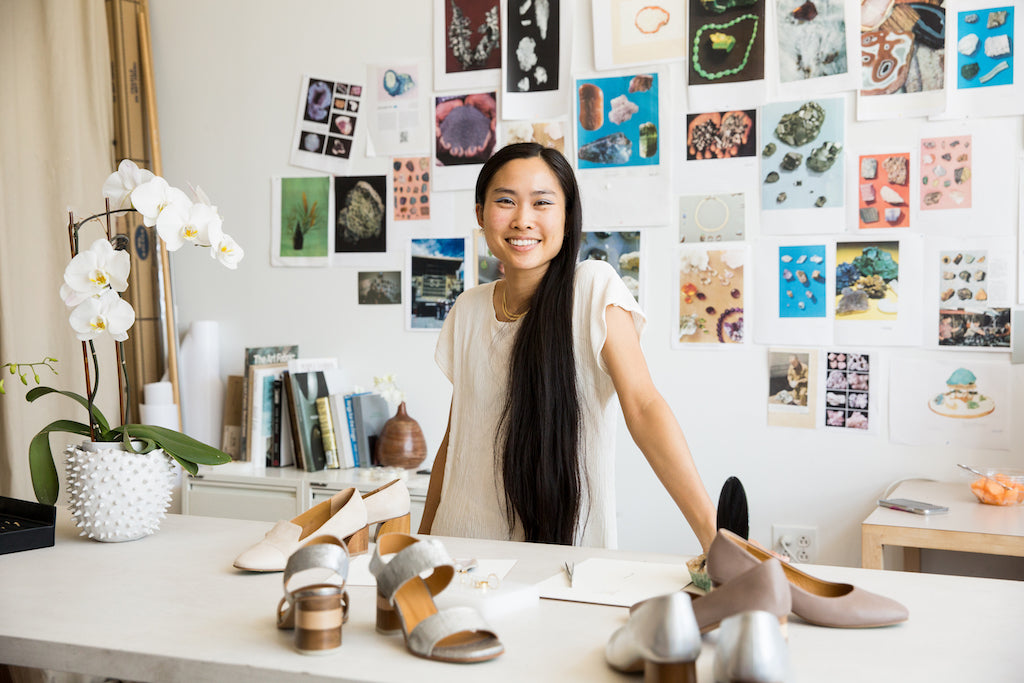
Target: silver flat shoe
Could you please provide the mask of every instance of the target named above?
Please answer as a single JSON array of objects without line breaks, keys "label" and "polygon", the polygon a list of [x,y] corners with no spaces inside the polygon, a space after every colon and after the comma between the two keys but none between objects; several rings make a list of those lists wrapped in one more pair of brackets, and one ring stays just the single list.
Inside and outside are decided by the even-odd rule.
[{"label": "silver flat shoe", "polygon": [[701,651],[701,637],[689,596],[682,592],[675,592],[644,601],[632,610],[628,622],[612,635],[606,646],[606,661],[614,669],[628,673],[644,670],[646,681],[670,680],[685,683],[696,683],[695,662]]}]

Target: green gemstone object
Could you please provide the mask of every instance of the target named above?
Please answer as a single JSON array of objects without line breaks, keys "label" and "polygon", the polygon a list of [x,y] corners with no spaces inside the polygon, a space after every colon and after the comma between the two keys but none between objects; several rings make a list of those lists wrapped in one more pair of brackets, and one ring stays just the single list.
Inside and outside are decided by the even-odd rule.
[{"label": "green gemstone object", "polygon": [[658,148],[658,134],[657,127],[652,122],[645,122],[639,126],[639,152],[641,158],[650,158],[657,154]]},{"label": "green gemstone object", "polygon": [[710,34],[711,45],[713,50],[723,51],[727,53],[731,52],[736,43],[736,38],[729,34],[717,32]]},{"label": "green gemstone object", "polygon": [[[694,40],[692,54],[692,66],[699,75],[708,80],[712,80],[739,73],[746,67],[757,33],[759,18],[753,14],[744,14],[728,22],[720,24],[714,23],[705,24],[697,30]],[[751,36],[740,64],[736,67],[716,72],[707,72],[699,60],[699,51],[703,34],[710,30],[726,30],[745,20],[751,20],[754,24]],[[701,0],[707,10],[709,4],[724,4],[729,1],[729,7],[733,6],[732,2],[745,2],[745,0],[712,0],[708,2]],[[752,1],[745,4],[754,4]]]}]

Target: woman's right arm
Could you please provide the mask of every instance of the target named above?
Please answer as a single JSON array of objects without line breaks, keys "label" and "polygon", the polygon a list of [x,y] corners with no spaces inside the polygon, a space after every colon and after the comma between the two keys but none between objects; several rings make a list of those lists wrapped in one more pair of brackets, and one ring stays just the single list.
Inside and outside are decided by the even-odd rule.
[{"label": "woman's right arm", "polygon": [[451,421],[451,410],[450,408],[448,423],[444,437],[433,462],[423,515],[418,533],[430,535],[434,518],[440,499],[443,484]]}]

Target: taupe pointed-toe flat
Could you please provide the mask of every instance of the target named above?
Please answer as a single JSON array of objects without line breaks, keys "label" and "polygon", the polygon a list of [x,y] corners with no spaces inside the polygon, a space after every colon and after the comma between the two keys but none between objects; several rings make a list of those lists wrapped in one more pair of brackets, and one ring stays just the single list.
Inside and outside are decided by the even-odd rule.
[{"label": "taupe pointed-toe flat", "polygon": [[[844,628],[861,628],[893,625],[908,619],[909,613],[905,606],[894,600],[856,587],[850,584],[824,581],[805,573],[786,563],[781,563],[790,587],[793,613],[809,623],[822,626]],[[773,556],[767,551],[726,530],[720,529],[708,552],[708,572],[714,584],[725,584]]]},{"label": "taupe pointed-toe flat", "polygon": [[773,614],[781,624],[785,624],[792,605],[789,584],[780,562],[771,557],[702,596],[692,595],[694,614],[702,634],[718,627],[722,621],[738,613],[752,611],[763,611]]}]

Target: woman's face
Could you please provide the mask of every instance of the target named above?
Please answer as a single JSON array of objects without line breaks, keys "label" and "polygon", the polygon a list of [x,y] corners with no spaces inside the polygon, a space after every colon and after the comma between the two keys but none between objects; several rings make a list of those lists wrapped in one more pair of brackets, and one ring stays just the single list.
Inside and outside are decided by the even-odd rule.
[{"label": "woman's face", "polygon": [[497,171],[489,183],[482,203],[476,206],[478,223],[483,230],[489,249],[504,266],[506,274],[512,271],[546,271],[547,266],[561,250],[565,234],[566,200],[557,177],[541,157],[510,160]]}]

